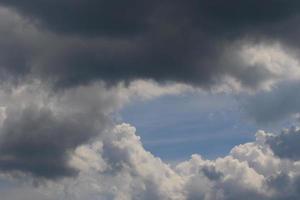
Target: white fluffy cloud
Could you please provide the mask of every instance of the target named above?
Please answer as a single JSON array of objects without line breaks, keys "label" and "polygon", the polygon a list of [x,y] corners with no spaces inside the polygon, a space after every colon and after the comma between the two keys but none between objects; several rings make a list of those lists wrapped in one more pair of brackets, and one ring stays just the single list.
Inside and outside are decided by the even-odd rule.
[{"label": "white fluffy cloud", "polygon": [[175,166],[167,164],[144,149],[134,127],[128,124],[121,124],[115,126],[109,133],[90,144],[78,147],[72,155],[71,165],[81,170],[77,178],[66,178],[57,182],[49,181],[32,190],[38,194],[50,199],[68,199],[72,200],[89,199],[93,200],[100,199],[142,200],[149,199],[207,200],[262,199],[270,200],[289,199],[299,199],[300,161],[296,160],[282,159],[274,154],[267,142],[270,137],[281,137],[260,130],[256,135],[256,141],[234,147],[229,155],[212,160],[203,159],[200,155],[192,155],[190,160],[179,163]]}]

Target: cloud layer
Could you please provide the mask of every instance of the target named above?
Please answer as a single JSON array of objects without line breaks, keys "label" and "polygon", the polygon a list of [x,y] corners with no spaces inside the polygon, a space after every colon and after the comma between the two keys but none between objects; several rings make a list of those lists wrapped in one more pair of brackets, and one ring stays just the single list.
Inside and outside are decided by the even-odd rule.
[{"label": "cloud layer", "polygon": [[[98,80],[103,80],[109,83],[147,78],[162,81],[177,81],[207,88],[226,83],[252,89],[264,87],[266,83],[278,81],[278,74],[281,78],[289,79],[285,76],[281,76],[263,62],[251,62],[251,56],[246,53],[241,55],[245,46],[281,44],[284,50],[293,51],[297,61],[298,57],[297,29],[299,8],[299,3],[295,1],[284,2],[277,0],[262,3],[261,1],[245,1],[241,2],[233,0],[228,2],[191,1],[187,3],[183,1],[139,1],[131,0],[126,2],[88,1],[78,0],[72,3],[68,0],[58,1],[30,1],[24,2],[0,0],[1,10],[0,33],[4,39],[0,41],[1,62],[1,72],[3,79],[9,77],[15,81],[24,78],[35,78],[44,80],[59,88],[72,87]],[[282,74],[290,72],[285,67],[281,66]]]}]

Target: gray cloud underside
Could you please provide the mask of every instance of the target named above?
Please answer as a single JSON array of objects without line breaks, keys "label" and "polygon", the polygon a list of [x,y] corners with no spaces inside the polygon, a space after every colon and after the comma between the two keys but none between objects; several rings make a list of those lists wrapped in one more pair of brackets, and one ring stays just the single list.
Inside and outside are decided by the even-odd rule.
[{"label": "gray cloud underside", "polygon": [[85,116],[80,116],[72,115],[65,118],[55,117],[51,111],[44,108],[41,109],[33,108],[26,108],[19,113],[9,114],[3,125],[0,142],[0,170],[9,171],[17,170],[31,173],[34,175],[49,178],[55,178],[63,176],[70,176],[75,175],[76,171],[67,166],[67,150],[72,150],[80,144],[84,143],[94,135],[98,134],[94,129],[93,120],[89,119]]},{"label": "gray cloud underside", "polygon": [[40,83],[31,85],[25,85],[12,91],[1,90],[0,94],[1,108],[0,145],[0,170],[6,172],[21,172],[37,178],[56,179],[63,177],[77,175],[77,171],[68,165],[70,153],[80,145],[90,142],[94,138],[100,135],[105,128],[111,126],[112,122],[109,115],[117,108],[120,101],[114,91],[110,92],[100,85],[80,88],[62,92],[58,94],[53,93],[45,87],[40,87]]},{"label": "gray cloud underside", "polygon": [[274,122],[278,122],[285,119],[293,119],[293,118],[297,120],[297,116],[300,111],[300,96],[298,92],[300,84],[298,80],[294,82],[288,82],[281,84],[277,87],[269,91],[260,92],[254,95],[247,95],[244,97],[240,98],[241,107],[248,115],[252,119],[256,122],[262,124],[271,124]]},{"label": "gray cloud underside", "polygon": [[299,144],[300,138],[300,130],[296,128],[292,128],[291,130],[285,131],[281,134],[278,136],[268,137],[267,142],[276,155],[282,158],[290,159],[295,160],[299,160],[300,156]]},{"label": "gray cloud underside", "polygon": [[[0,59],[2,76],[6,78],[19,79],[28,76],[46,80],[58,87],[70,87],[101,79],[113,83],[123,80],[128,81],[139,78],[148,78],[163,81],[178,81],[208,88],[221,82],[224,77],[230,77],[237,80],[241,85],[251,88],[257,88],[265,81],[273,78],[274,74],[258,64],[249,69],[245,63],[237,58],[235,53],[239,51],[239,43],[270,43],[277,41],[287,46],[298,49],[298,28],[300,6],[299,2],[294,0],[286,2],[281,0],[263,1],[211,1],[140,1],[134,0],[124,1],[87,1],[79,0],[73,3],[67,0],[59,1],[11,1],[1,0],[0,4],[9,8],[14,11],[1,11],[2,15],[0,32],[1,36],[0,47],[1,54]],[[20,14],[18,18],[15,13]]]}]

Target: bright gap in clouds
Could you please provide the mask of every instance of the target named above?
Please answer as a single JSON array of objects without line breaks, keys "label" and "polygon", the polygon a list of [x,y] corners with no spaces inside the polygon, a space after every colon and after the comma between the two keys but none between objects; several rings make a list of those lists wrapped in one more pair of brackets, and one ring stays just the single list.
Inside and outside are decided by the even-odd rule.
[{"label": "bright gap in clouds", "polygon": [[279,133],[282,128],[299,124],[296,119],[291,118],[271,123],[258,123],[251,119],[249,115],[242,106],[242,101],[249,98],[247,94],[210,93],[197,91],[199,92],[189,92],[177,95],[168,95],[145,101],[136,100],[131,102],[120,111],[121,120],[129,123],[133,125],[137,128],[137,134],[141,136],[141,140],[145,148],[155,155],[166,161],[175,161],[188,159],[192,154],[197,153],[208,159],[214,159],[218,157],[227,155],[233,147],[255,140],[255,134],[257,130],[261,129],[272,132]]},{"label": "bright gap in clouds", "polygon": [[155,155],[165,160],[181,160],[189,158],[194,153],[198,153],[210,159],[225,155],[236,145],[244,143],[253,140],[253,133],[255,133],[255,127],[244,120],[242,114],[236,105],[234,97],[227,95],[217,94],[219,95],[201,94],[189,95],[171,96],[167,96],[145,102],[141,101],[137,103],[135,102],[125,107],[121,113],[123,120],[133,125],[137,128],[137,133],[141,136],[144,146]]},{"label": "bright gap in clouds", "polygon": [[187,159],[192,153],[199,153],[205,157],[212,158],[227,154],[233,146],[253,140],[253,126],[242,119],[241,114],[236,106],[236,102],[232,96],[222,95],[195,94],[193,95],[167,96],[145,102],[138,101],[131,104],[123,109],[121,113],[123,120],[133,125],[137,128],[137,132],[140,136],[146,149],[150,150],[154,154],[166,160],[176,160]]}]

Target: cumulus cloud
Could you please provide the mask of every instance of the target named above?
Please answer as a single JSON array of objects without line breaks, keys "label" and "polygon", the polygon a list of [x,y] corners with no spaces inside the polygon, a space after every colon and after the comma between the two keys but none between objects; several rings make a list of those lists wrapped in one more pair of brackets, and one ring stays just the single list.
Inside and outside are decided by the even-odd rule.
[{"label": "cumulus cloud", "polygon": [[162,86],[150,81],[149,82],[140,80],[132,83],[126,87],[122,83],[112,88],[106,88],[105,84],[100,82],[87,86],[83,86],[59,92],[54,92],[46,85],[39,82],[30,83],[14,88],[6,90],[2,88],[0,94],[1,105],[0,150],[0,170],[7,172],[20,172],[32,175],[38,178],[55,179],[67,176],[75,176],[78,171],[69,165],[70,155],[78,146],[88,143],[94,138],[102,135],[105,130],[113,125],[112,115],[120,109],[133,98],[144,100],[162,95],[178,94],[192,90],[190,87],[178,84],[173,84]]},{"label": "cumulus cloud", "polygon": [[70,165],[79,171],[78,177],[72,179],[67,178],[54,182],[47,182],[32,190],[50,199],[120,199],[124,200],[135,199],[162,199],[195,200],[201,199],[206,200],[259,199],[272,200],[295,199],[299,198],[299,192],[300,164],[298,159],[283,158],[275,152],[269,142],[270,138],[280,140],[281,136],[259,130],[256,135],[256,141],[234,147],[228,155],[214,160],[208,160],[198,155],[192,155],[191,159],[174,165],[167,164],[144,149],[135,128],[128,124],[120,124],[109,130],[105,136],[91,143],[77,147],[71,156]]}]

